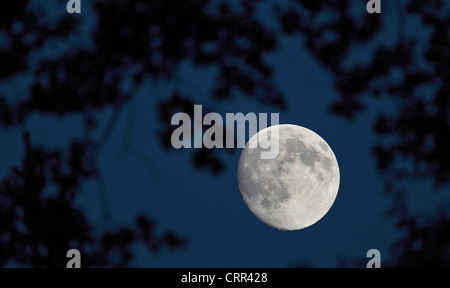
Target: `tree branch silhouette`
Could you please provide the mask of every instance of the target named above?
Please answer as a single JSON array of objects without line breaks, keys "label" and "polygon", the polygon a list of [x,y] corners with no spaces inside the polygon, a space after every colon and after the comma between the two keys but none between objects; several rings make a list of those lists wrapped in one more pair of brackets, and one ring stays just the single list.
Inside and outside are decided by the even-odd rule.
[{"label": "tree branch silhouette", "polygon": [[[54,25],[41,20],[45,14],[53,9],[48,3],[40,2],[39,10],[29,8],[31,1],[1,2],[0,7],[0,34],[3,38],[0,47],[0,85],[11,88],[8,95],[0,95],[0,125],[13,129],[20,129],[32,115],[45,115],[63,118],[73,115],[81,115],[83,119],[83,136],[70,142],[61,150],[51,150],[33,145],[31,138],[36,131],[28,131],[25,137],[26,149],[21,167],[11,167],[10,173],[0,184],[0,239],[1,243],[0,266],[10,264],[38,267],[65,267],[63,256],[68,249],[78,248],[84,251],[83,260],[85,266],[120,267],[133,265],[132,246],[141,241],[155,254],[165,248],[174,249],[183,247],[187,242],[173,232],[155,233],[156,222],[143,215],[137,217],[135,223],[124,228],[115,223],[100,231],[73,202],[79,193],[83,180],[96,179],[101,201],[102,217],[106,223],[110,219],[97,156],[113,131],[122,109],[133,99],[136,90],[143,86],[146,79],[174,81],[177,69],[182,62],[189,61],[198,67],[215,67],[218,72],[211,94],[216,99],[229,99],[235,89],[270,105],[284,107],[283,97],[272,80],[272,70],[262,57],[276,47],[276,35],[255,17],[255,1],[248,0],[232,4],[202,0],[177,1],[171,0],[144,1],[140,0],[91,1],[96,23],[89,33],[79,33],[80,24],[75,21],[76,17],[62,17],[53,21]],[[225,167],[214,151],[202,149],[192,156],[194,166],[217,174]],[[67,46],[62,53],[39,58],[30,65],[30,55],[36,55],[52,40]],[[127,139],[121,147],[155,174],[155,170],[143,152]],[[111,107],[112,113],[99,137],[94,133],[100,113]],[[13,87],[12,80],[24,73],[30,76],[30,84]],[[89,38],[81,42],[92,42],[91,48],[68,40],[73,34]],[[162,123],[170,122],[165,113]],[[128,127],[125,136],[133,134]],[[159,105],[166,100],[159,98]]]},{"label": "tree branch silhouette", "polygon": [[[383,34],[383,27],[390,27],[385,18],[361,12],[359,16],[362,24],[358,25],[352,20],[352,5],[357,5],[356,1],[325,1],[312,2],[298,1],[280,14],[280,23],[287,34],[299,33],[305,36],[305,46],[336,76],[335,86],[340,95],[331,108],[333,113],[353,121],[365,108],[364,97],[381,98],[389,99],[395,109],[390,113],[380,111],[372,129],[379,137],[373,148],[373,153],[377,160],[378,168],[386,180],[386,191],[393,199],[393,205],[388,215],[397,219],[399,227],[408,226],[407,231],[394,249],[401,251],[397,259],[392,261],[391,266],[448,266],[449,255],[448,251],[449,239],[445,234],[444,229],[449,221],[448,215],[436,213],[428,216],[436,221],[425,224],[416,223],[416,216],[408,213],[405,199],[408,195],[407,190],[404,186],[405,181],[433,180],[435,191],[442,191],[450,182],[450,157],[447,151],[450,146],[450,105],[448,75],[449,49],[448,24],[450,17],[448,2],[439,0],[427,1],[414,0],[404,1],[393,1],[397,18],[398,36],[396,43],[392,45],[377,42],[376,38]],[[363,61],[364,64],[349,64],[355,55],[350,49],[363,45],[370,45],[375,52],[360,55],[372,61]],[[323,38],[326,33],[331,33],[336,36],[330,42],[324,42]],[[421,23],[407,24],[413,18],[419,19]],[[416,240],[423,244],[411,247]],[[406,33],[407,29],[414,29],[414,34]],[[429,39],[423,40],[422,35],[429,35]],[[403,4],[407,10],[403,14]]]}]

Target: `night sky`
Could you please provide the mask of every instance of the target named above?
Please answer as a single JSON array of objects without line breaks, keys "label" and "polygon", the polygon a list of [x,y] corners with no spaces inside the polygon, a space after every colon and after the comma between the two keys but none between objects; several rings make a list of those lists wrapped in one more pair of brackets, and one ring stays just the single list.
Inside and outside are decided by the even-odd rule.
[{"label": "night sky", "polygon": [[[334,77],[302,45],[301,36],[281,36],[278,48],[266,57],[274,69],[275,82],[285,95],[287,110],[281,110],[237,94],[230,99],[219,103],[208,95],[214,79],[214,69],[193,67],[190,63],[182,63],[177,72],[177,80],[167,81],[146,79],[133,100],[125,106],[111,135],[99,155],[99,169],[106,194],[106,202],[101,200],[98,181],[90,180],[82,183],[81,193],[75,203],[85,211],[98,230],[129,223],[137,213],[143,213],[156,220],[161,229],[170,229],[187,238],[187,246],[181,250],[163,251],[154,256],[138,245],[134,249],[137,256],[132,266],[143,267],[288,267],[306,265],[315,267],[356,266],[367,262],[366,254],[369,249],[378,249],[381,253],[381,262],[391,260],[391,244],[401,233],[386,215],[391,199],[383,194],[383,181],[376,168],[376,161],[370,150],[377,136],[371,131],[375,113],[393,108],[388,100],[378,102],[371,100],[366,112],[349,121],[330,113],[330,104],[339,96],[333,85]],[[318,223],[300,231],[279,231],[260,222],[245,205],[237,186],[237,165],[241,149],[236,149],[231,155],[221,150],[219,155],[226,165],[224,172],[214,176],[209,170],[197,170],[191,162],[191,151],[186,149],[166,151],[158,139],[159,122],[157,112],[157,101],[168,98],[175,89],[189,93],[197,102],[220,113],[254,112],[279,113],[280,123],[300,125],[314,131],[327,141],[337,157],[341,175],[338,195],[330,211]],[[76,114],[62,117],[34,114],[21,127],[13,129],[0,128],[0,175],[4,178],[12,165],[19,165],[23,153],[22,130],[31,130],[33,143],[50,148],[64,147],[68,140],[82,136],[82,117]],[[428,186],[427,181],[412,184],[410,206],[418,211],[430,209],[437,200],[415,197],[414,192]],[[108,108],[102,112],[97,130],[99,136],[113,109]],[[80,17],[81,21],[90,22],[90,6],[85,4],[83,14],[66,17]],[[389,27],[381,41],[394,42],[395,34]],[[123,151],[124,138],[136,148],[134,154]],[[393,11],[386,5],[380,16],[393,20]],[[4,81],[1,85],[2,89],[13,89],[18,83]],[[105,221],[102,210],[105,203],[111,216],[111,221]],[[355,48],[355,59],[361,59],[365,52]],[[262,12],[262,17],[270,18],[270,12]]]}]

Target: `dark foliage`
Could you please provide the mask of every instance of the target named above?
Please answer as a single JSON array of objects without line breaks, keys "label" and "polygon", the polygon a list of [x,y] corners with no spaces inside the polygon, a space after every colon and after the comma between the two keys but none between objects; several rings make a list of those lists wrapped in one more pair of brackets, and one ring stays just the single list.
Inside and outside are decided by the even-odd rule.
[{"label": "dark foliage", "polygon": [[[427,1],[414,0],[404,1],[382,1],[384,11],[391,9],[396,16],[396,24],[381,15],[360,12],[356,17],[351,7],[363,4],[358,1],[345,0],[339,1],[298,1],[280,14],[280,23],[287,34],[299,33],[304,36],[305,45],[336,77],[336,88],[341,93],[330,109],[334,113],[352,120],[367,107],[363,98],[388,99],[396,109],[392,112],[380,111],[373,131],[380,136],[372,151],[378,161],[378,167],[386,179],[386,190],[395,200],[389,216],[397,218],[399,227],[408,226],[406,236],[395,246],[395,250],[400,251],[398,260],[391,265],[404,266],[449,266],[449,250],[448,218],[444,215],[432,215],[428,217],[439,219],[431,224],[423,226],[416,224],[416,216],[399,212],[404,210],[400,203],[405,203],[404,198],[406,194],[399,183],[406,180],[431,179],[435,184],[435,188],[441,188],[450,182],[450,155],[447,150],[450,145],[450,67],[450,39],[449,35],[450,11],[448,1],[437,0]],[[371,60],[360,63],[354,60],[357,48],[366,45],[374,52],[364,52],[360,56]],[[376,41],[387,29],[394,30],[398,33],[395,41]],[[407,28],[414,30],[414,34],[406,33]],[[411,243],[421,243],[411,249]],[[412,18],[420,20],[418,24],[413,22]]]},{"label": "dark foliage", "polygon": [[[2,181],[0,193],[1,217],[0,234],[1,246],[0,265],[11,263],[28,266],[64,266],[65,252],[71,248],[83,248],[83,266],[127,266],[132,264],[133,255],[131,247],[140,240],[153,252],[166,248],[180,248],[186,242],[173,232],[158,234],[154,231],[155,223],[143,216],[139,217],[132,228],[113,228],[102,232],[86,220],[84,212],[73,204],[84,180],[98,177],[97,156],[114,125],[118,112],[133,96],[145,78],[162,79],[173,79],[180,63],[188,61],[199,67],[216,67],[218,72],[212,94],[218,100],[229,98],[235,90],[268,104],[283,107],[283,98],[271,81],[271,68],[263,61],[263,55],[277,46],[274,34],[255,18],[255,1],[247,0],[237,5],[203,0],[184,1],[160,0],[152,1],[128,0],[98,1],[91,2],[97,23],[89,35],[83,36],[93,43],[92,47],[67,45],[64,53],[53,55],[52,48],[45,48],[45,44],[66,41],[73,35],[80,35],[80,23],[76,23],[77,17],[60,17],[53,25],[42,20],[55,9],[43,3],[31,7],[31,1],[3,1],[0,5],[0,41],[0,81],[6,86],[13,77],[31,75],[31,83],[14,89],[13,94],[0,97],[0,124],[8,128],[19,128],[32,115],[37,113],[63,117],[77,113],[83,115],[86,132],[84,138],[69,144],[66,150],[48,151],[43,147],[34,147],[27,132],[25,139],[26,149],[22,167],[13,167],[9,176]],[[183,98],[175,95],[172,99],[160,104],[159,110],[162,126],[160,133],[163,145],[169,149],[171,126],[163,123],[170,123],[171,113],[177,109],[192,110],[189,94]],[[219,173],[225,167],[213,150],[199,149],[191,158],[196,167],[209,169],[214,173]],[[91,132],[98,125],[96,114],[112,106],[115,111],[98,142]],[[31,65],[29,58],[42,51],[36,65]],[[28,97],[15,97],[22,92]],[[65,2],[60,0],[61,7],[65,8]]]},{"label": "dark foliage", "polygon": [[[28,75],[32,82],[11,92],[27,96],[0,95],[0,125],[6,128],[21,128],[29,117],[38,113],[62,117],[75,114],[84,115],[85,137],[67,144],[66,149],[50,151],[32,144],[33,130],[24,135],[25,152],[21,167],[14,167],[0,185],[0,265],[12,263],[28,266],[63,266],[65,252],[70,248],[81,248],[89,253],[82,258],[86,266],[127,266],[133,263],[132,245],[140,240],[154,253],[163,248],[179,248],[186,243],[173,232],[158,234],[153,230],[156,224],[145,216],[139,216],[130,228],[116,228],[100,232],[73,203],[84,180],[99,177],[97,155],[115,122],[113,116],[99,141],[90,133],[98,125],[96,115],[111,107],[117,112],[134,97],[136,91],[146,78],[173,80],[181,63],[188,62],[198,67],[214,67],[218,72],[210,95],[217,100],[228,99],[237,92],[273,106],[285,108],[283,98],[272,80],[272,69],[262,58],[277,47],[277,34],[258,19],[255,11],[259,1],[251,0],[233,2],[201,0],[178,1],[172,0],[135,0],[91,1],[97,24],[85,37],[93,44],[89,47],[68,45],[63,53],[53,55],[52,43],[65,41],[79,31],[80,23],[75,22],[76,17],[61,17],[53,24],[42,21],[49,12],[44,3],[32,9],[29,1],[1,1],[0,8],[0,85],[8,85],[16,77]],[[397,217],[400,227],[408,227],[407,232],[396,248],[400,252],[396,266],[448,266],[448,218],[440,214],[432,224],[419,225],[413,215],[401,213],[404,193],[397,185],[389,186],[399,180],[423,178],[433,180],[437,188],[447,185],[450,179],[450,156],[447,152],[450,142],[449,33],[450,15],[447,2],[440,0],[422,0],[396,1],[397,23],[386,23],[385,18],[365,13],[364,1],[339,0],[303,1],[289,1],[281,11],[279,25],[286,34],[299,34],[303,36],[305,46],[335,77],[339,97],[331,107],[332,112],[352,120],[365,110],[368,97],[390,100],[398,108],[390,113],[381,111],[373,129],[380,137],[373,150],[380,170],[386,177],[387,190],[394,199],[391,217]],[[190,96],[176,90],[171,98],[160,102],[158,109],[161,122],[160,137],[164,147],[169,148],[171,131],[170,116],[179,110],[190,114],[193,103]],[[219,173],[224,167],[215,150],[199,149],[192,156],[194,166]],[[399,38],[391,46],[376,40],[386,28],[394,25]],[[414,16],[421,20],[417,35],[406,35],[407,19]],[[362,56],[370,61],[355,62],[355,49],[363,44],[372,47],[371,52]],[[44,54],[34,62],[29,59],[42,50]],[[402,165],[405,159],[413,161],[411,166]]]},{"label": "dark foliage", "polygon": [[105,267],[120,267],[128,265],[132,259],[131,244],[141,242],[148,246],[152,252],[157,252],[163,248],[178,248],[185,245],[185,241],[169,231],[161,234],[154,231],[155,223],[143,215],[138,217],[132,228],[119,228],[96,236],[91,225],[87,221],[82,210],[78,209],[74,204],[74,199],[79,189],[80,184],[85,178],[95,177],[96,172],[89,155],[92,150],[90,143],[82,142],[71,143],[67,155],[60,152],[49,152],[37,147],[32,146],[29,134],[24,134],[25,152],[21,168],[13,168],[10,176],[5,179],[0,185],[0,242],[1,246],[0,261],[1,267],[11,261],[16,264],[35,267],[65,267],[66,260],[65,255],[68,249],[79,249],[83,252],[83,266],[88,267],[98,266]]}]

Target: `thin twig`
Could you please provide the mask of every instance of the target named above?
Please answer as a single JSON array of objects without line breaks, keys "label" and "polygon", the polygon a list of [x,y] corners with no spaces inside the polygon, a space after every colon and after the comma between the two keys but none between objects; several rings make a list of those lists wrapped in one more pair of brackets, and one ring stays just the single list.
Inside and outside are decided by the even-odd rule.
[{"label": "thin twig", "polygon": [[[97,161],[100,153],[105,145],[108,141],[117,124],[119,118],[123,109],[122,105],[118,104],[114,109],[107,122],[100,136],[98,141],[94,145],[94,157]],[[103,180],[101,173],[100,172],[96,179],[101,205],[103,220],[107,223],[111,222],[111,217],[109,211],[109,207],[107,199],[107,191],[106,186]],[[135,93],[135,89],[133,89],[130,94],[132,97]]]},{"label": "thin twig", "polygon": [[102,176],[100,172],[96,178],[96,181],[99,194],[100,202],[101,206],[102,216],[104,223],[110,223],[111,219],[111,216],[109,211],[109,207],[108,203],[106,186]]},{"label": "thin twig", "polygon": [[132,142],[132,138],[133,138],[136,119],[136,108],[134,102],[131,101],[129,104],[130,105],[128,109],[127,116],[126,125],[123,137],[123,140],[118,152],[118,156],[123,156],[130,148]]},{"label": "thin twig", "polygon": [[406,32],[405,28],[406,22],[405,24],[404,9],[403,5],[401,2],[403,1],[397,0],[393,0],[397,17],[397,24],[398,42],[400,43],[404,41],[405,33]]},{"label": "thin twig", "polygon": [[95,145],[95,153],[97,158],[100,153],[102,149],[109,139],[116,125],[121,113],[123,108],[120,106],[116,106],[111,114],[105,127],[101,134],[99,139]]},{"label": "thin twig", "polygon": [[159,181],[159,173],[157,169],[154,165],[153,162],[148,155],[144,152],[137,148],[132,145],[130,145],[128,152],[131,156],[143,164],[149,171],[152,175],[155,182],[158,183]]}]

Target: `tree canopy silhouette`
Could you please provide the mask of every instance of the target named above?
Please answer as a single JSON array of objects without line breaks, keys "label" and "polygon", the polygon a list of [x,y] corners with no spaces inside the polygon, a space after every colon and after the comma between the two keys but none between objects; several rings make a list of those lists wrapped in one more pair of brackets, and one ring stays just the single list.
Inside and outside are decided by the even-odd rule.
[{"label": "tree canopy silhouette", "polygon": [[[394,246],[397,258],[389,265],[396,266],[449,266],[450,252],[450,240],[446,228],[449,223],[449,215],[438,210],[434,215],[413,215],[408,209],[405,198],[407,194],[403,184],[407,181],[421,179],[434,181],[436,191],[450,183],[450,155],[447,150],[450,145],[450,92],[449,75],[450,51],[448,27],[450,19],[449,1],[434,0],[430,1],[411,0],[407,1],[382,1],[384,11],[391,10],[396,17],[395,22],[381,15],[360,12],[355,15],[354,10],[362,11],[361,2],[345,0],[339,1],[294,1],[280,13],[280,23],[287,34],[299,33],[304,36],[305,45],[335,76],[335,86],[340,96],[331,107],[331,112],[349,119],[354,119],[367,108],[365,103],[375,103],[369,100],[388,100],[389,107],[379,112],[372,130],[380,136],[372,149],[378,163],[378,168],[386,180],[386,192],[392,196],[393,202],[389,215],[398,219],[398,226],[406,229],[406,236]],[[387,29],[396,31],[397,37],[391,42],[386,34]],[[418,221],[424,217],[431,218],[426,221]],[[363,53],[361,47],[370,47]],[[352,9],[359,5],[360,9]]]},{"label": "tree canopy silhouette", "polygon": [[[91,1],[91,12],[96,18],[96,25],[85,34],[82,29],[85,25],[75,17],[58,17],[54,10],[65,7],[64,1],[60,1],[61,7],[51,7],[48,2],[33,3],[29,1],[3,1],[0,5],[1,16],[0,29],[0,80],[4,86],[13,86],[12,81],[26,75],[28,80],[19,79],[25,84],[13,88],[11,94],[0,97],[0,124],[9,128],[21,128],[31,115],[42,114],[64,117],[78,113],[83,116],[85,132],[83,138],[68,143],[66,149],[51,150],[33,145],[33,130],[24,133],[25,152],[21,167],[13,167],[0,186],[0,245],[0,265],[11,263],[28,266],[64,266],[66,251],[71,248],[82,248],[84,266],[126,266],[132,264],[133,254],[130,246],[138,241],[144,242],[153,252],[165,247],[180,248],[186,241],[171,231],[159,234],[154,231],[155,223],[144,215],[138,216],[132,228],[119,228],[98,232],[95,225],[87,221],[83,212],[74,206],[73,202],[80,190],[81,181],[99,176],[97,156],[115,123],[118,111],[135,96],[137,90],[146,79],[173,79],[179,65],[186,60],[197,66],[215,66],[218,72],[212,94],[218,100],[228,98],[237,90],[262,102],[283,107],[283,98],[272,82],[271,69],[261,57],[276,46],[275,34],[256,19],[254,11],[256,1],[249,0],[231,4],[219,1],[195,0],[184,1],[164,0],[149,1],[131,0]],[[160,116],[163,124],[169,122],[173,111],[186,107],[190,97],[175,93],[172,98],[160,103]],[[218,174],[224,166],[211,150],[201,149],[193,155],[193,163],[198,167],[205,167]],[[93,130],[98,125],[98,113],[111,106],[115,110],[98,140]],[[162,144],[169,148],[171,126],[162,125]],[[62,52],[52,48],[57,44],[63,46]]]},{"label": "tree canopy silhouette", "polygon": [[[177,1],[173,0],[94,0],[88,5],[96,23],[84,31],[86,25],[73,17],[58,16],[48,2],[38,1],[39,5],[24,0],[0,2],[0,86],[12,88],[0,92],[0,125],[7,128],[21,129],[30,117],[37,114],[61,117],[77,114],[82,115],[85,132],[82,138],[72,141],[62,150],[33,146],[33,131],[25,131],[23,138],[25,150],[20,168],[14,166],[0,184],[0,265],[63,266],[66,249],[79,247],[88,254],[82,260],[90,266],[126,266],[132,264],[133,255],[131,246],[138,241],[144,242],[151,251],[158,251],[164,247],[181,248],[186,240],[172,232],[156,233],[155,222],[144,215],[138,216],[131,228],[116,228],[100,232],[73,203],[81,189],[80,183],[99,176],[97,156],[115,123],[118,113],[133,97],[147,79],[172,80],[177,77],[177,68],[186,61],[197,67],[214,67],[217,71],[210,96],[219,101],[239,93],[279,108],[286,108],[283,96],[274,82],[270,65],[265,62],[264,56],[277,47],[279,30],[262,22],[255,12],[261,1],[251,0],[229,2],[204,0]],[[449,265],[448,215],[440,213],[431,225],[425,225],[407,210],[399,180],[423,178],[433,180],[437,187],[447,186],[450,179],[450,157],[447,150],[450,145],[449,46],[448,24],[450,20],[449,4],[441,0],[419,1],[393,1],[397,22],[388,24],[386,18],[365,13],[364,1],[339,0],[303,1],[297,0],[278,7],[280,30],[289,35],[298,34],[303,35],[304,45],[334,76],[339,97],[330,108],[333,113],[354,121],[364,110],[369,98],[390,100],[395,108],[391,113],[380,111],[373,130],[380,136],[372,151],[386,180],[386,189],[394,199],[392,216],[408,231],[396,247],[400,254],[394,266]],[[181,110],[188,112],[193,103],[190,95],[175,90],[171,98],[160,101],[157,112],[161,121],[160,139],[163,146],[170,149],[170,115]],[[193,151],[192,164],[218,174],[225,166],[214,149],[203,149]],[[99,125],[99,116],[107,107],[115,110],[99,138],[93,130]],[[379,40],[386,28],[392,29],[394,24],[398,37],[390,46]],[[418,34],[405,33],[412,17],[419,20]],[[371,51],[361,55],[366,59],[356,59],[357,48],[365,44]],[[388,9],[387,1],[383,1],[383,9]],[[60,1],[62,10],[66,1]]]}]

